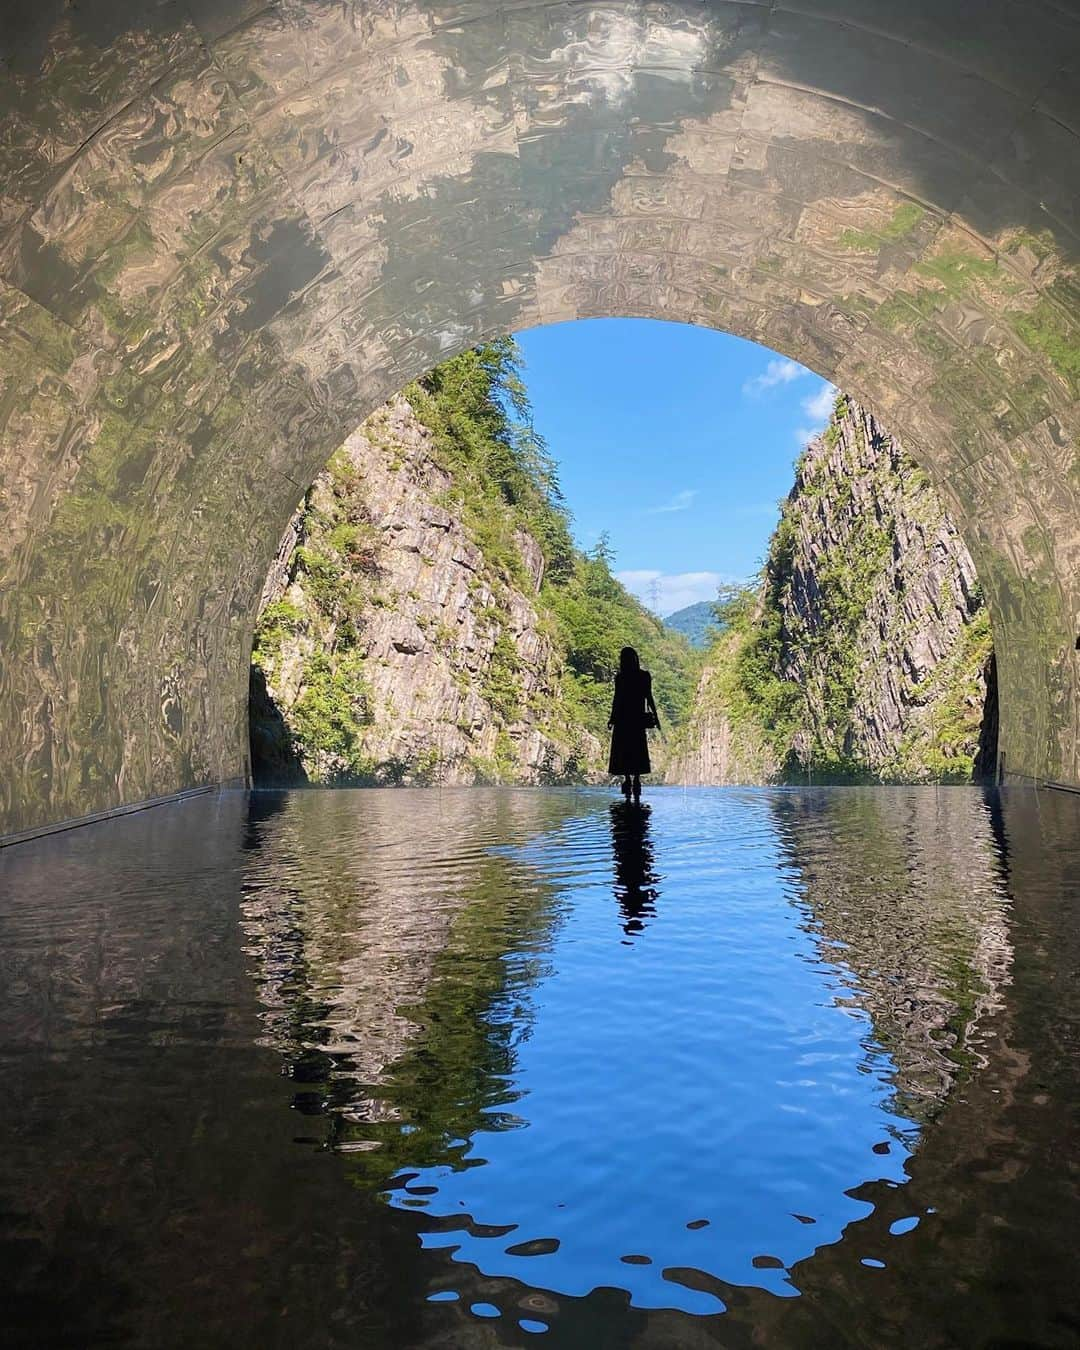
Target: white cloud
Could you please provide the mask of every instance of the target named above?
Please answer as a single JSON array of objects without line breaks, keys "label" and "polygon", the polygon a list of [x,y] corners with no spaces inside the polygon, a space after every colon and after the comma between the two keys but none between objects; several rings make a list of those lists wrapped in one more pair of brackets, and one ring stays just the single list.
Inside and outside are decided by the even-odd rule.
[{"label": "white cloud", "polygon": [[[838,392],[835,386],[826,381],[820,381],[819,386],[815,392],[800,401],[801,410],[807,421],[794,429],[793,435],[800,448],[820,433],[828,421]],[[777,358],[769,361],[764,372],[744,383],[741,389],[745,395],[756,397],[768,390],[789,384],[804,377],[813,376],[813,372],[788,358]]]},{"label": "white cloud", "polygon": [[793,434],[797,444],[801,448],[820,434],[831,415],[838,391],[835,386],[827,382],[823,382],[817,392],[801,401],[802,412],[812,421],[796,428]]},{"label": "white cloud", "polygon": [[799,364],[787,358],[778,358],[769,361],[765,371],[757,376],[745,382],[742,387],[742,392],[747,395],[757,396],[769,389],[790,383],[811,373]]},{"label": "white cloud", "polygon": [[675,494],[667,503],[648,509],[645,514],[657,514],[679,512],[689,509],[698,494],[697,490],[685,489]]},{"label": "white cloud", "polygon": [[715,600],[720,584],[733,582],[738,579],[714,571],[687,572],[676,574],[666,574],[658,570],[640,569],[616,572],[617,579],[647,607],[656,614],[665,616],[694,603]]},{"label": "white cloud", "polygon": [[830,416],[837,396],[836,386],[824,381],[817,393],[803,400],[801,406],[806,415],[817,425],[824,425]]}]

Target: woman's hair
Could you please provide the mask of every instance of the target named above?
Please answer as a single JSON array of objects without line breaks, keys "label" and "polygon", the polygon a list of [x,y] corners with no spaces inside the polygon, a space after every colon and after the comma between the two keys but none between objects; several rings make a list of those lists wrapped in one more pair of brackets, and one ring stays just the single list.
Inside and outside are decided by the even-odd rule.
[{"label": "woman's hair", "polygon": [[626,646],[621,649],[620,658],[620,672],[623,673],[640,670],[640,663],[638,655],[635,649],[629,646]]}]

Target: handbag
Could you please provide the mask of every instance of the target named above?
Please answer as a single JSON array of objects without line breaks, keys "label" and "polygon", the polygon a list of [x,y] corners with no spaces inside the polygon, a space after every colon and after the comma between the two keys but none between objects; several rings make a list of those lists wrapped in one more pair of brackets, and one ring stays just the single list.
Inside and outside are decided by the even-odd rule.
[{"label": "handbag", "polygon": [[646,729],[653,729],[659,727],[659,722],[655,713],[646,708],[643,718],[643,724]]}]

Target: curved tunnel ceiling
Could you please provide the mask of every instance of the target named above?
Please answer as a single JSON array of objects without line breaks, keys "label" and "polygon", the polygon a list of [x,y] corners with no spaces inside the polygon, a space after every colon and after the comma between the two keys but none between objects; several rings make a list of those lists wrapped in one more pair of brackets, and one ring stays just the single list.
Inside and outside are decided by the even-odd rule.
[{"label": "curved tunnel ceiling", "polygon": [[813,368],[868,404],[934,476],[958,519],[990,597],[998,656],[1006,771],[1027,777],[1080,783],[1080,474],[1076,447],[1080,416],[1080,0],[817,0],[692,4],[368,3],[364,0],[119,0],[100,4],[20,3],[0,87],[0,512],[0,756],[0,833],[245,774],[247,665],[256,599],[276,542],[299,496],[336,445],[383,399],[440,359],[487,335],[589,315],[640,315],[711,325],[761,342]]}]

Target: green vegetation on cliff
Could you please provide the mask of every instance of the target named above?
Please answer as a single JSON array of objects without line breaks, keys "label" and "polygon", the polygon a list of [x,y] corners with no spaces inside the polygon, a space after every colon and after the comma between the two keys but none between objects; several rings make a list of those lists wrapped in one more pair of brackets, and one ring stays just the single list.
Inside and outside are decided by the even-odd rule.
[{"label": "green vegetation on cliff", "polygon": [[[282,727],[310,779],[327,782],[570,781],[603,771],[611,686],[621,646],[634,645],[653,674],[657,701],[669,727],[684,719],[692,694],[692,654],[686,639],[669,631],[616,581],[606,540],[587,555],[575,547],[554,464],[533,426],[518,350],[512,339],[499,339],[452,357],[377,411],[334,457],[306,497],[287,564],[288,581],[261,613],[252,657],[282,718],[253,720],[256,737]],[[417,560],[403,581],[403,547]]]},{"label": "green vegetation on cliff", "polygon": [[675,760],[689,763],[709,727],[713,732],[722,718],[731,771],[744,779],[772,760],[775,777],[795,781],[965,782],[971,779],[979,747],[987,673],[992,647],[989,619],[970,559],[927,477],[864,411],[840,395],[826,431],[808,447],[796,466],[796,485],[782,506],[758,584],[725,591],[715,609],[725,631],[709,651],[698,699]]},{"label": "green vegetation on cliff", "polygon": [[575,548],[555,466],[533,426],[519,350],[512,338],[501,338],[453,357],[404,391],[420,421],[433,432],[437,457],[454,478],[450,507],[459,512],[487,560],[502,570],[507,581],[528,586],[515,536],[522,531],[538,541],[544,556],[544,577],[539,599],[564,658],[563,693],[573,720],[602,740],[605,735],[613,682],[621,646],[634,645],[653,674],[658,706],[673,727],[685,719],[692,694],[691,653],[682,635],[671,633],[615,579],[611,569],[614,559],[605,537],[588,555]]},{"label": "green vegetation on cliff", "polygon": [[475,543],[482,549],[486,561],[522,586],[528,586],[521,553],[514,540],[514,529],[524,529],[542,545],[547,571],[556,579],[566,578],[573,569],[575,551],[554,465],[541,438],[533,429],[527,391],[521,376],[521,357],[515,342],[509,337],[491,341],[452,357],[406,388],[404,394],[420,421],[432,432],[434,456],[453,478],[447,505],[459,511]]}]

